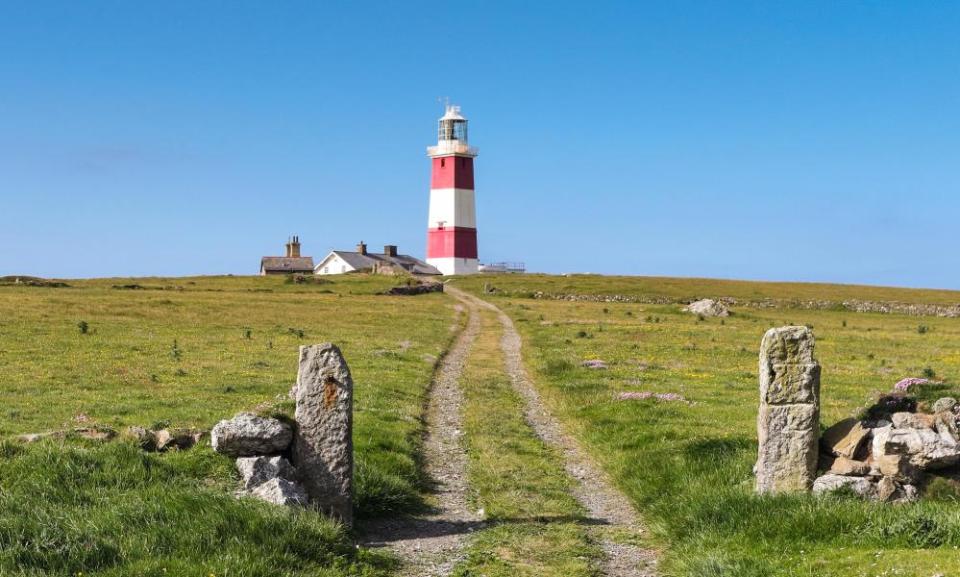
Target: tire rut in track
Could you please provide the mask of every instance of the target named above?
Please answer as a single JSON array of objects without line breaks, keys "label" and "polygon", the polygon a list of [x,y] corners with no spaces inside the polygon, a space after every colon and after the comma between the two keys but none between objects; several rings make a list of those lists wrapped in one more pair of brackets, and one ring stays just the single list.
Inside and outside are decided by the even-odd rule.
[{"label": "tire rut in track", "polygon": [[590,527],[592,535],[601,545],[604,551],[603,574],[608,577],[656,577],[656,557],[653,551],[632,544],[619,542],[613,533],[638,534],[644,530],[639,516],[626,496],[612,485],[608,477],[594,464],[574,438],[565,433],[557,420],[549,413],[529,378],[523,365],[521,352],[522,340],[509,316],[493,304],[446,285],[445,291],[473,307],[482,306],[496,313],[503,328],[501,345],[505,358],[506,370],[516,390],[525,401],[525,418],[535,432],[545,443],[558,449],[563,456],[565,470],[576,482],[572,493],[598,525]]},{"label": "tire rut in track", "polygon": [[467,458],[461,439],[463,395],[459,381],[473,344],[481,327],[476,303],[454,293],[466,309],[467,323],[439,364],[430,389],[425,418],[424,457],[424,472],[431,485],[431,492],[435,498],[434,508],[427,515],[378,520],[366,523],[360,528],[360,544],[369,547],[384,547],[396,554],[403,564],[399,574],[404,577],[445,577],[463,557],[464,543],[468,534],[483,525],[477,514],[469,510],[467,502],[468,485],[466,476]]}]

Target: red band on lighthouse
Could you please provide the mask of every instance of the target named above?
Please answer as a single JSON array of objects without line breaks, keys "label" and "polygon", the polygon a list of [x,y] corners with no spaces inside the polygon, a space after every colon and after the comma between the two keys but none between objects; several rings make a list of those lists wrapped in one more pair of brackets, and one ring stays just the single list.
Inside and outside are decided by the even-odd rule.
[{"label": "red band on lighthouse", "polygon": [[431,189],[457,188],[474,190],[473,165],[473,158],[460,156],[449,156],[447,157],[437,157],[433,158],[431,181]]},{"label": "red band on lighthouse", "polygon": [[450,227],[452,228],[428,229],[428,258],[443,258],[452,257],[468,259],[476,259],[478,255],[477,248],[477,231],[473,228],[468,228]]}]

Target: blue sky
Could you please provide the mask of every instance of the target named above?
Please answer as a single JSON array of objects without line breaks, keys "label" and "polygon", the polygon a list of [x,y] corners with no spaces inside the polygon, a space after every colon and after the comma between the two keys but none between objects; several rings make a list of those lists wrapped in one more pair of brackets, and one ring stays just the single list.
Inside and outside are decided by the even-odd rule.
[{"label": "blue sky", "polygon": [[439,97],[450,96],[471,120],[471,142],[482,150],[476,164],[480,260],[524,260],[532,270],[845,282],[960,288],[960,262],[955,231],[960,200],[960,4],[943,2],[594,2],[136,2],[0,1],[0,274],[33,274],[62,277],[255,273],[261,255],[279,253],[288,234],[300,234],[305,253],[320,257],[332,248],[394,243],[414,255],[424,254],[430,166],[423,149],[434,141]]}]

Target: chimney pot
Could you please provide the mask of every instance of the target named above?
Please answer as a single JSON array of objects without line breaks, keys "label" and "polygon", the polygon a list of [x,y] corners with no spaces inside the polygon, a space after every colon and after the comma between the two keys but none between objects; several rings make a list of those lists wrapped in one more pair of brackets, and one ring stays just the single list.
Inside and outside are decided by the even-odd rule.
[{"label": "chimney pot", "polygon": [[367,246],[362,240],[357,246],[357,252],[362,255],[366,255],[367,253]]}]

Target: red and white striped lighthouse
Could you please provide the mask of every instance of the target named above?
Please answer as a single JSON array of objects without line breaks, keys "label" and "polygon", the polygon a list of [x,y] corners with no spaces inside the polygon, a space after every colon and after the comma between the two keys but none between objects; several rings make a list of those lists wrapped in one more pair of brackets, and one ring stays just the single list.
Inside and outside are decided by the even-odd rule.
[{"label": "red and white striped lighthouse", "polygon": [[444,116],[439,120],[437,145],[428,147],[427,152],[432,161],[431,185],[428,227],[427,262],[441,271],[445,275],[478,273],[478,258],[473,161],[479,150],[468,145],[467,128],[467,119],[461,115],[459,106],[447,105]]}]

